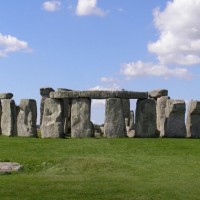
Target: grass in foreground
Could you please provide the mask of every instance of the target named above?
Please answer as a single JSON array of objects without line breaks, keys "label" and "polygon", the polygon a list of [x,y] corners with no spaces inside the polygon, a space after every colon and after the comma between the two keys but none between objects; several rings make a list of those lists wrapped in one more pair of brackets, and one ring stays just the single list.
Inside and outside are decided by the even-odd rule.
[{"label": "grass in foreground", "polygon": [[0,136],[0,161],[7,161],[18,162],[24,166],[23,171],[9,175],[0,175],[0,199],[3,200],[17,199],[21,200],[26,199],[42,200],[49,199],[59,200],[66,199],[85,199],[89,200],[100,199],[122,199],[147,200],[190,199],[194,200],[200,198],[200,140],[184,139],[85,139],[45,139],[23,138],[9,138]]}]

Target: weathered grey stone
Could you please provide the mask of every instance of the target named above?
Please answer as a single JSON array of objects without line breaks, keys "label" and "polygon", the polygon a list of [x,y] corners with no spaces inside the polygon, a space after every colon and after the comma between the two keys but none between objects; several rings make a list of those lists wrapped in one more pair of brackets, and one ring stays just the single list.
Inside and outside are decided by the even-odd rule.
[{"label": "weathered grey stone", "polygon": [[111,138],[114,137],[126,137],[126,131],[124,115],[123,108],[122,100],[118,98],[110,98],[106,100],[106,110],[105,115],[104,132],[104,136],[107,137]]},{"label": "weathered grey stone", "polygon": [[114,98],[131,99],[147,99],[148,97],[148,92],[142,92],[124,91],[101,91],[97,90],[99,91],[63,91],[51,92],[50,95],[51,98],[83,98],[100,99]]},{"label": "weathered grey stone", "polygon": [[156,99],[163,96],[168,96],[168,90],[164,89],[159,89],[155,90],[149,91],[148,96],[151,98],[155,98]]},{"label": "weathered grey stone", "polygon": [[128,126],[130,125],[130,100],[128,99],[122,99],[123,110],[124,114],[125,121],[125,125]]},{"label": "weathered grey stone", "polygon": [[0,93],[0,99],[10,99],[14,96],[13,95],[12,93]]},{"label": "weathered grey stone", "polygon": [[101,125],[94,124],[94,126],[93,124],[94,128],[95,134],[94,132],[96,138],[97,137],[103,136],[103,132],[101,128]]},{"label": "weathered grey stone", "polygon": [[40,88],[40,94],[42,98],[41,97],[40,110],[40,126],[42,123],[42,121],[44,109],[44,103],[45,99],[50,97],[50,92],[54,92],[54,89],[50,87],[46,87],[44,88]]},{"label": "weathered grey stone", "polygon": [[2,112],[1,123],[2,135],[11,136],[13,136],[17,134],[16,125],[16,110],[15,101],[13,100],[8,99],[4,99],[3,101],[2,99]]},{"label": "weathered grey stone", "polygon": [[65,136],[68,136],[69,132],[69,125],[70,109],[71,109],[70,106],[70,100],[68,99],[60,99],[60,100],[62,104],[62,108],[63,112],[62,110],[63,127],[63,131]]},{"label": "weathered grey stone", "polygon": [[44,104],[44,110],[42,122],[41,129],[41,137],[44,138],[56,138],[63,137],[63,128],[62,109],[62,103],[61,101],[56,99],[46,98]]},{"label": "weathered grey stone", "polygon": [[77,98],[79,99],[74,99],[72,100],[71,113],[71,137],[74,138],[93,137],[94,135],[94,130],[92,124],[90,120],[91,112],[91,99],[87,98]]},{"label": "weathered grey stone", "polygon": [[4,173],[17,172],[19,171],[24,167],[18,163],[10,162],[0,162],[0,172],[1,174]]},{"label": "weathered grey stone", "polygon": [[167,101],[169,98],[168,96],[164,96],[157,99],[157,101],[156,112],[157,110],[157,129],[160,133],[160,137],[163,137],[165,133],[165,119],[166,115],[165,113],[167,102]]},{"label": "weathered grey stone", "polygon": [[136,106],[136,128],[135,133],[136,137],[156,137],[156,101],[153,99],[147,99],[145,100],[138,100]]},{"label": "weathered grey stone", "polygon": [[57,91],[73,91],[73,90],[65,88],[57,88]]},{"label": "weathered grey stone", "polygon": [[2,112],[2,108],[1,101],[0,102],[0,136],[2,134],[1,123]]},{"label": "weathered grey stone", "polygon": [[36,101],[32,99],[22,99],[20,102],[19,108],[20,108],[19,112],[17,116],[17,134],[18,136],[29,137],[36,137],[37,135],[36,121],[37,119],[37,108]]},{"label": "weathered grey stone", "polygon": [[196,138],[200,138],[200,101],[196,101],[192,100],[189,105],[188,107],[187,118],[186,129],[187,127],[187,136],[189,137]]},{"label": "weathered grey stone", "polygon": [[186,137],[186,133],[185,118],[185,104],[184,100],[167,100],[166,112],[165,125],[165,132],[164,136],[167,137]]},{"label": "weathered grey stone", "polygon": [[40,88],[40,95],[42,96],[46,96],[44,97],[49,98],[49,96],[50,92],[54,92],[54,89],[50,87],[43,87],[45,88]]}]

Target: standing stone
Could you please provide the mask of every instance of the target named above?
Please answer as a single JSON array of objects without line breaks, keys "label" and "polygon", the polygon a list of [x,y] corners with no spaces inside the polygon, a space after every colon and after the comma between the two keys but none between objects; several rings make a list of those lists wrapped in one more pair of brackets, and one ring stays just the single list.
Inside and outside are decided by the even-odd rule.
[{"label": "standing stone", "polygon": [[11,136],[17,135],[16,124],[16,109],[15,102],[14,100],[6,99],[4,100],[2,100],[2,114],[1,121],[2,135]]},{"label": "standing stone", "polygon": [[135,129],[134,116],[134,112],[132,109],[130,112],[130,123],[128,127],[127,128],[127,136],[131,138],[135,136]]},{"label": "standing stone", "polygon": [[107,137],[111,138],[116,137],[126,137],[126,131],[124,115],[124,111],[123,107],[122,100],[118,98],[110,98],[106,100],[106,106],[105,117],[104,132],[104,136]]},{"label": "standing stone", "polygon": [[45,99],[50,97],[50,92],[54,92],[54,89],[50,87],[46,87],[44,88],[40,88],[40,94],[42,98],[41,97],[40,110],[40,126],[42,123],[42,121],[44,109],[44,103]]},{"label": "standing stone", "polygon": [[1,123],[2,113],[2,109],[1,100],[0,103],[0,135],[2,134]]},{"label": "standing stone", "polygon": [[165,132],[164,136],[167,137],[186,137],[186,133],[185,118],[185,113],[186,107],[185,109],[185,104],[184,100],[167,100],[166,112],[165,127]]},{"label": "standing stone", "polygon": [[37,108],[36,101],[32,99],[22,99],[20,102],[19,108],[19,112],[17,116],[17,132],[18,136],[29,137],[37,137],[37,130],[36,126],[37,114]]},{"label": "standing stone", "polygon": [[94,131],[93,126],[90,120],[91,112],[91,99],[87,98],[78,98],[72,100],[71,113],[71,137],[74,138],[93,137],[94,135]]},{"label": "standing stone", "polygon": [[200,138],[200,101],[196,101],[192,100],[189,105],[187,116],[187,125],[186,123],[187,131],[187,136],[189,137],[196,138]]},{"label": "standing stone", "polygon": [[56,99],[46,98],[44,102],[44,110],[42,122],[41,129],[41,137],[44,138],[56,138],[63,137],[63,128],[62,109],[62,103],[61,101]]},{"label": "standing stone", "polygon": [[124,114],[125,121],[125,125],[128,126],[130,125],[130,100],[128,99],[122,99],[123,110]]},{"label": "standing stone", "polygon": [[157,110],[157,129],[160,133],[160,137],[163,137],[165,133],[164,134],[165,130],[165,119],[166,115],[165,113],[166,109],[167,101],[169,98],[168,96],[164,96],[157,99],[157,101],[156,112]]},{"label": "standing stone", "polygon": [[156,101],[153,99],[147,99],[143,100],[139,100],[137,101],[136,110],[136,129],[135,131],[136,137],[156,137]]}]

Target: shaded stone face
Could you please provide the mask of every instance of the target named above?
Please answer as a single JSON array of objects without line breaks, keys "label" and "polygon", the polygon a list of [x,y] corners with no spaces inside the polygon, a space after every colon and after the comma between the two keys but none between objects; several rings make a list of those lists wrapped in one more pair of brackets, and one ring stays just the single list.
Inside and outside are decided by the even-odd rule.
[{"label": "shaded stone face", "polygon": [[42,123],[42,121],[44,109],[44,103],[45,99],[50,97],[50,92],[54,92],[54,89],[50,87],[46,87],[44,88],[40,88],[40,94],[42,98],[41,97],[40,110],[40,126]]},{"label": "shaded stone face", "polygon": [[153,90],[148,92],[148,94],[149,98],[153,98],[156,99],[163,96],[168,96],[168,90],[164,89],[156,89],[158,90]]},{"label": "shaded stone face", "polygon": [[124,114],[125,121],[125,125],[128,126],[130,125],[130,100],[128,99],[122,99],[123,110]]},{"label": "shaded stone face", "polygon": [[157,99],[157,101],[156,112],[157,110],[157,129],[160,133],[160,137],[163,137],[165,133],[165,119],[166,115],[165,113],[167,104],[167,100],[170,98],[168,96],[164,96]]},{"label": "shaded stone face", "polygon": [[94,131],[93,126],[90,120],[91,112],[91,99],[85,98],[77,98],[79,99],[74,99],[72,100],[71,111],[71,137],[75,138],[92,137],[94,136]]},{"label": "shaded stone face", "polygon": [[20,102],[18,115],[17,116],[17,132],[18,136],[29,137],[36,137],[37,135],[36,121],[37,119],[37,108],[36,101],[32,99],[22,99]]},{"label": "shaded stone face", "polygon": [[2,112],[1,123],[2,135],[11,136],[13,136],[17,134],[16,125],[16,109],[15,102],[14,100],[6,99],[4,100],[2,100]]},{"label": "shaded stone face", "polygon": [[185,104],[184,100],[167,100],[166,112],[165,125],[165,131],[164,136],[167,137],[185,137],[186,135],[185,117],[185,113],[186,107],[185,109]]},{"label": "shaded stone face", "polygon": [[42,122],[41,129],[41,137],[44,138],[56,138],[63,137],[63,127],[62,108],[62,102],[59,100],[54,99],[46,98],[44,104],[44,110]]},{"label": "shaded stone face", "polygon": [[136,128],[135,133],[136,137],[156,137],[156,101],[153,99],[147,99],[145,100],[138,100],[136,106],[136,125],[135,123]]},{"label": "shaded stone face", "polygon": [[13,95],[12,93],[0,93],[0,99],[10,99],[14,96]]},{"label": "shaded stone face", "polygon": [[200,101],[196,101],[192,100],[189,105],[187,115],[187,121],[186,125],[187,129],[187,136],[189,137],[196,138],[200,138]]},{"label": "shaded stone face", "polygon": [[107,137],[111,138],[114,137],[126,137],[126,129],[125,125],[124,112],[123,107],[122,100],[118,98],[111,98],[106,100],[106,108],[105,115],[104,132],[104,136]]}]

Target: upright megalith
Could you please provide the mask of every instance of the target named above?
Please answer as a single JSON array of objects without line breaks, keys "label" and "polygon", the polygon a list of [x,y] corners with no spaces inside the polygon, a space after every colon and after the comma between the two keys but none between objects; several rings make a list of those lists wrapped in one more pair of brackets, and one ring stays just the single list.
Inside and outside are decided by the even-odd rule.
[{"label": "upright megalith", "polygon": [[45,88],[40,88],[41,101],[40,106],[40,126],[42,123],[42,121],[44,109],[44,103],[45,99],[50,97],[50,93],[55,91],[54,90],[54,89],[50,87],[43,87]]},{"label": "upright megalith", "polygon": [[159,131],[160,135],[160,137],[163,137],[165,133],[165,124],[166,112],[165,114],[166,109],[167,101],[169,98],[168,96],[163,96],[157,99],[156,113],[157,111],[157,130]]},{"label": "upright megalith", "polygon": [[187,135],[189,137],[196,138],[200,138],[200,101],[196,101],[192,100],[189,105],[187,115],[187,123],[186,121]]},{"label": "upright megalith", "polygon": [[166,112],[165,125],[165,131],[164,136],[167,137],[186,137],[186,133],[185,118],[185,113],[186,107],[185,109],[185,104],[184,100],[167,100]]},{"label": "upright megalith", "polygon": [[78,98],[76,99],[72,99],[71,112],[71,137],[74,138],[94,137],[94,130],[93,125],[90,120],[91,114],[91,99],[87,98]]},{"label": "upright megalith", "polygon": [[128,126],[130,125],[130,100],[128,99],[122,99],[122,103],[124,115],[125,121],[125,125]]},{"label": "upright megalith", "polygon": [[36,137],[37,135],[36,121],[37,119],[37,108],[36,101],[32,99],[22,99],[20,102],[18,115],[17,116],[17,134],[18,136],[29,137]]},{"label": "upright megalith", "polygon": [[104,132],[104,136],[109,138],[118,137],[126,137],[126,130],[124,114],[123,104],[121,99],[119,98],[110,98],[106,100],[106,108],[105,115]]},{"label": "upright megalith", "polygon": [[[63,98],[64,99],[60,99],[62,103],[63,111],[63,117],[62,115],[63,121],[63,127],[64,135],[66,136],[70,136],[71,130],[71,99]],[[62,88],[58,88],[57,91],[73,91],[70,89]]]},{"label": "upright megalith", "polygon": [[63,127],[62,108],[62,103],[61,101],[56,99],[46,98],[44,102],[44,109],[42,121],[41,130],[41,137],[44,138],[56,138],[63,137]]},{"label": "upright megalith", "polygon": [[156,131],[156,101],[153,99],[146,99],[144,100],[138,100],[136,106],[136,123],[135,136],[138,137],[155,137],[157,136]]},{"label": "upright megalith", "polygon": [[10,99],[5,99],[3,100],[2,101],[2,110],[1,123],[2,135],[11,136],[17,135],[16,124],[16,108],[15,101]]}]

